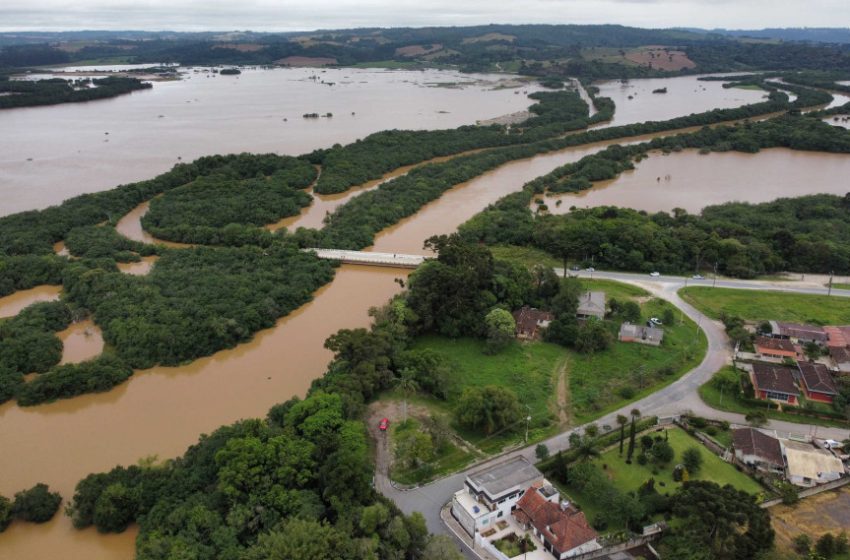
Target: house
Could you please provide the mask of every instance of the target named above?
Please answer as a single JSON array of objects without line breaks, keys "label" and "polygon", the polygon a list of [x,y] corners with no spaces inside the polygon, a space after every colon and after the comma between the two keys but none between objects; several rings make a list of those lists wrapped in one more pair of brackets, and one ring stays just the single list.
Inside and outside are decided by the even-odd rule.
[{"label": "house", "polygon": [[828,341],[828,336],[825,330],[820,326],[781,322],[770,321],[773,338],[786,339],[796,344],[804,344],[810,342],[814,342],[820,345],[826,345]]},{"label": "house", "polygon": [[850,348],[844,347],[838,347],[830,346],[829,351],[830,357],[835,365],[835,368],[842,373],[850,373]]},{"label": "house", "polygon": [[451,513],[470,536],[487,529],[498,520],[510,514],[517,502],[530,486],[534,485],[549,486],[541,472],[525,457],[518,456],[474,472],[466,477],[464,488],[453,495]]},{"label": "house", "polygon": [[779,440],[759,430],[752,428],[741,428],[732,431],[732,445],[736,459],[742,463],[761,471],[777,473],[783,473],[785,466],[781,446]]},{"label": "house", "polygon": [[597,533],[588,523],[583,513],[565,501],[559,503],[556,492],[554,496],[544,487],[536,486],[531,488],[517,501],[513,516],[524,529],[533,531],[534,535],[543,543],[544,549],[560,560],[601,549]]},{"label": "house", "polygon": [[832,404],[833,400],[838,394],[834,381],[831,374],[826,366],[820,363],[806,362],[802,361],[797,363],[799,374],[798,373],[799,384],[807,398],[814,401]]},{"label": "house", "polygon": [[796,385],[794,375],[797,370],[787,367],[763,363],[754,363],[750,377],[755,393],[756,398],[763,400],[771,400],[786,404],[795,405],[799,404],[799,390]]},{"label": "house", "polygon": [[588,291],[581,295],[579,298],[576,316],[581,319],[586,319],[591,317],[595,317],[601,320],[604,319],[606,311],[606,299],[605,292],[597,291]]},{"label": "house", "polygon": [[766,357],[779,359],[788,358],[795,360],[799,358],[798,348],[790,340],[760,336],[755,339],[754,345],[756,354]]},{"label": "house", "polygon": [[516,338],[523,340],[535,340],[539,338],[543,329],[547,327],[554,318],[553,314],[527,306],[523,306],[522,308],[513,312],[513,316],[516,324]]},{"label": "house", "polygon": [[850,327],[844,326],[824,326],[823,329],[826,333],[828,337],[828,347],[838,347],[845,348],[850,346]]},{"label": "house", "polygon": [[786,478],[789,482],[798,486],[809,487],[839,479],[846,473],[842,461],[826,450],[820,449],[810,444],[791,440],[781,440],[786,466]]},{"label": "house", "polygon": [[620,328],[618,336],[618,340],[622,342],[635,342],[655,346],[659,346],[663,339],[664,332],[661,328],[639,325],[635,325],[624,321]]}]

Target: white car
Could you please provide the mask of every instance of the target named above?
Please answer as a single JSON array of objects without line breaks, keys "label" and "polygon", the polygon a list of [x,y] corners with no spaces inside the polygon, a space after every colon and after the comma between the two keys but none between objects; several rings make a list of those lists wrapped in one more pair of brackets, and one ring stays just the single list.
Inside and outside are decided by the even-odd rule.
[{"label": "white car", "polygon": [[692,276],[692,279],[697,280],[704,280],[704,276],[697,274],[696,274]]},{"label": "white car", "polygon": [[591,267],[589,267],[585,270],[588,272],[594,272],[595,270],[595,268]]},{"label": "white car", "polygon": [[657,271],[654,271],[649,274],[652,277],[659,277],[660,275],[661,274]]},{"label": "white car", "polygon": [[663,325],[662,321],[655,317],[651,317],[648,322],[651,326],[661,326]]}]

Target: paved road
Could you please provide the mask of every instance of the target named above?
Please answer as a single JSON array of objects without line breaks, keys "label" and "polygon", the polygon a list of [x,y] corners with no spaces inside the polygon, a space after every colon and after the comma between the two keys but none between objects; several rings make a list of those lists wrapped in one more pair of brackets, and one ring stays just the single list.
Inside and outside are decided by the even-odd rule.
[{"label": "paved road", "polygon": [[[617,414],[628,415],[633,408],[638,408],[643,415],[668,416],[689,412],[741,424],[745,423],[743,415],[714,410],[701,401],[697,393],[698,387],[710,379],[717,370],[731,361],[731,352],[722,324],[705,316],[678,296],[677,291],[686,285],[712,285],[712,279],[698,280],[664,276],[653,278],[643,274],[594,271],[591,277],[616,280],[640,286],[654,295],[668,300],[694,321],[704,332],[708,340],[708,348],[704,361],[672,384],[640,400],[630,404],[597,420],[597,424],[615,426]],[[413,490],[400,490],[392,487],[384,468],[376,472],[376,485],[379,491],[392,500],[406,513],[422,512],[432,533],[447,533],[446,528],[439,518],[440,509],[463,484],[463,480],[471,470],[476,470],[487,464],[521,454],[534,461],[534,445],[509,453]],[[809,281],[750,281],[717,279],[716,287],[773,290],[812,294],[827,294],[822,277],[809,277]],[[842,440],[849,436],[846,429],[810,427],[806,425],[772,420],[767,426],[782,433],[811,434],[821,437]],[[579,426],[544,441],[552,453],[569,447],[568,435],[583,428]],[[850,297],[849,290],[832,290],[833,296]],[[576,273],[582,277],[590,277],[591,273],[583,271]],[[555,269],[560,275],[563,270]]]}]

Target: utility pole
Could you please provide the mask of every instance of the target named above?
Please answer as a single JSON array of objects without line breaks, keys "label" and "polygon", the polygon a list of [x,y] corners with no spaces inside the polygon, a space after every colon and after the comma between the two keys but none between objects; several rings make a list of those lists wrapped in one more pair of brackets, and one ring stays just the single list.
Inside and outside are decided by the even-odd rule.
[{"label": "utility pole", "polygon": [[716,287],[717,271],[718,263],[719,262],[715,261],[714,266],[713,283],[712,287]]},{"label": "utility pole", "polygon": [[833,283],[834,271],[830,271],[830,275],[828,287],[828,296],[831,296],[831,294]]}]

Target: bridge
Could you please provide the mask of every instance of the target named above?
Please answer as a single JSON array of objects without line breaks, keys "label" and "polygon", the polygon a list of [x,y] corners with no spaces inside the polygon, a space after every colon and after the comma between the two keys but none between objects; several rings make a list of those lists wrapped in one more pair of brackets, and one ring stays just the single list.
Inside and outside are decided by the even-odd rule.
[{"label": "bridge", "polygon": [[313,252],[318,258],[333,260],[338,260],[346,264],[353,264],[415,269],[424,262],[432,258],[420,255],[415,255],[344,250],[315,248],[302,249],[306,252]]}]

